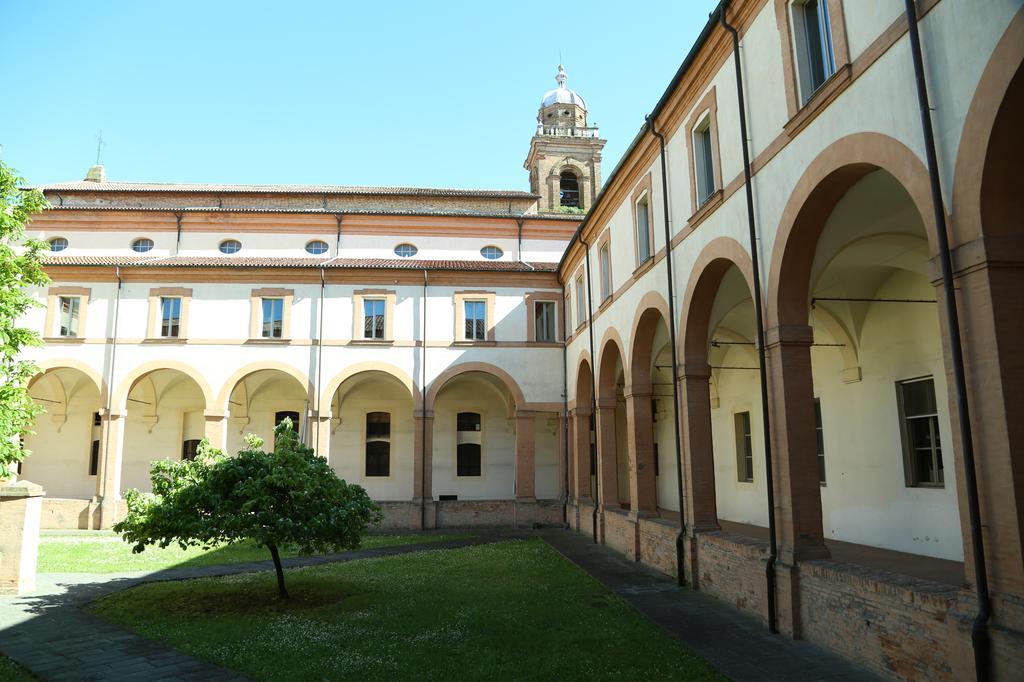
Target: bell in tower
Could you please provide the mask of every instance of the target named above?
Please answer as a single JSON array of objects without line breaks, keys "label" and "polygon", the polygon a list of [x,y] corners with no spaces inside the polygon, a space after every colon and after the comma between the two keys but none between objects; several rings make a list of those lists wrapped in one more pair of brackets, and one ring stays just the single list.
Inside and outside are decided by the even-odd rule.
[{"label": "bell in tower", "polygon": [[601,178],[600,171],[601,151],[606,141],[599,137],[597,128],[589,126],[586,102],[580,95],[566,86],[567,74],[561,64],[555,77],[557,87],[544,94],[537,116],[537,126],[524,167],[529,171],[531,191],[540,195],[539,212],[584,212],[590,208],[600,189]]}]

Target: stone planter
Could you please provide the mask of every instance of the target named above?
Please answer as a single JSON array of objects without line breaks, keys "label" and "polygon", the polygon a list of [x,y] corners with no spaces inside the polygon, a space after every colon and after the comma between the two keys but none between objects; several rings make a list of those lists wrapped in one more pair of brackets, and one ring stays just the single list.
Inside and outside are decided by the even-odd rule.
[{"label": "stone planter", "polygon": [[41,513],[44,491],[42,486],[26,481],[0,483],[0,594],[22,594],[35,589]]}]

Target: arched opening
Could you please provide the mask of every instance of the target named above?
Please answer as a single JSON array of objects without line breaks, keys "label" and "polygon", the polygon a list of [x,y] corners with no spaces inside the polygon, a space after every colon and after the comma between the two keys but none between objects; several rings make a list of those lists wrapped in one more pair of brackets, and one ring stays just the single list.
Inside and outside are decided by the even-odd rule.
[{"label": "arched opening", "polygon": [[181,371],[170,369],[158,369],[147,373],[137,379],[127,393],[121,465],[121,489],[135,488],[144,491],[151,490],[149,471],[153,461],[167,458],[178,460],[194,455],[197,442],[204,437],[206,401],[202,390],[196,381]]},{"label": "arched opening", "polygon": [[374,500],[409,500],[413,494],[414,476],[414,439],[417,435],[413,416],[414,402],[408,386],[392,374],[378,370],[365,370],[346,378],[330,398],[331,432],[329,462],[340,478],[362,485]]},{"label": "arched opening", "polygon": [[679,508],[674,418],[672,357],[668,329],[662,312],[657,308],[648,308],[639,315],[635,328],[630,363],[631,385],[627,391],[626,406],[632,444],[636,459],[636,481],[632,483],[638,502],[638,510],[677,520]]},{"label": "arched opening", "polygon": [[[449,378],[437,391],[433,391],[433,441],[431,477],[433,491],[439,501],[488,500],[506,500],[515,498],[516,436],[516,399],[502,379],[486,371],[466,371]],[[437,525],[444,525],[440,516]]]},{"label": "arched opening", "polygon": [[[571,494],[578,503],[592,503],[595,488],[596,462],[596,423],[593,411],[593,377],[590,361],[586,359],[579,363],[576,379],[575,404],[573,415],[573,464],[570,471]],[[583,525],[590,519],[580,518],[578,523]]]},{"label": "arched opening", "polygon": [[[778,306],[781,324],[809,324],[814,334],[810,354],[813,394],[790,399],[815,401],[801,407],[814,417],[814,437],[791,442],[814,444],[821,494],[822,528],[834,558],[848,557],[849,543],[961,561],[963,557],[944,361],[936,293],[928,277],[929,244],[926,228],[916,202],[897,178],[883,169],[860,167],[836,169],[809,195],[789,235],[780,273]],[[806,464],[812,459],[801,449],[799,462]]]},{"label": "arched opening", "polygon": [[293,425],[302,440],[308,442],[309,426],[306,418],[309,406],[307,389],[295,377],[280,369],[260,369],[247,374],[236,382],[228,397],[228,419],[226,445],[227,454],[235,453],[243,447],[246,434],[254,434],[263,440],[265,449],[273,448],[275,427],[286,416],[292,419]]},{"label": "arched opening", "polygon": [[43,486],[49,498],[89,499],[97,494],[102,434],[100,389],[92,379],[80,370],[59,366],[37,376],[29,384],[29,394],[35,403],[46,411],[36,417],[34,432],[25,436],[25,447],[31,454],[22,462],[21,477]]},{"label": "arched opening", "polygon": [[564,207],[581,208],[581,201],[579,187],[579,179],[577,175],[573,170],[565,169],[560,174],[559,179],[560,201],[560,206]]},{"label": "arched opening", "polygon": [[631,509],[625,388],[626,380],[621,346],[617,341],[610,339],[604,343],[599,362],[596,426],[597,436],[597,474],[600,478],[598,490],[600,503],[605,510]]}]

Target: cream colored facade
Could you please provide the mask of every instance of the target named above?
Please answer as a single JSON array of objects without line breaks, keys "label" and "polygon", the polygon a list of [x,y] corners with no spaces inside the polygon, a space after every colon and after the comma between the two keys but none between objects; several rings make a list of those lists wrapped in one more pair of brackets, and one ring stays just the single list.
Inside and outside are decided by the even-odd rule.
[{"label": "cream colored facade", "polygon": [[[593,183],[582,191],[585,220],[555,215],[554,166],[540,164],[540,147],[565,141],[534,138],[527,164],[535,193],[425,194],[396,189],[151,187],[75,183],[45,188],[57,208],[33,222],[34,236],[70,240],[48,267],[62,293],[37,292],[51,304],[28,321],[49,339],[33,356],[46,371],[32,391],[49,409],[31,440],[24,476],[48,489],[43,525],[108,525],[124,487],[142,485],[152,457],[179,456],[183,442],[205,435],[231,449],[250,431],[268,438],[277,412],[298,412],[304,437],[344,478],[364,484],[397,526],[561,522],[763,617],[788,636],[812,639],[891,677],[971,678],[977,656],[968,636],[979,589],[972,543],[980,532],[995,615],[988,625],[993,671],[1010,679],[1024,662],[1018,642],[1024,627],[1024,541],[1020,438],[1021,230],[1020,175],[1024,14],[1020,0],[922,0],[916,4],[934,127],[941,211],[947,222],[964,348],[982,530],[972,524],[933,199],[904,2],[740,0],[721,4],[640,134],[598,194],[600,145],[588,141]],[[154,288],[188,288],[187,342],[150,339]],[[757,253],[752,252],[732,39],[719,22],[723,15],[738,31],[751,172],[750,199]],[[367,413],[391,414],[389,475],[367,476]],[[283,339],[255,339],[260,288],[289,303]],[[83,290],[82,339],[53,339],[60,324],[54,302]],[[361,340],[359,301],[383,300],[388,318],[383,340]],[[585,103],[554,90],[540,112],[565,117],[565,127],[585,126]],[[805,24],[817,17],[830,38],[825,67],[813,65]],[[535,304],[555,300],[555,340],[538,342]],[[754,293],[755,259],[759,276],[767,401],[762,400]],[[480,474],[459,475],[459,443],[480,444]],[[481,302],[481,338],[464,339],[467,300]],[[768,471],[773,475],[775,555],[769,557]],[[83,473],[91,439],[102,444],[97,475]],[[145,263],[127,246],[139,236],[155,240]],[[478,436],[458,428],[460,413],[480,413]],[[229,236],[243,243],[240,253],[224,256],[217,245]],[[329,250],[314,259],[303,249],[312,238],[326,241]],[[412,260],[394,257],[399,243],[417,246]],[[492,263],[480,254],[488,245],[504,252]]]}]

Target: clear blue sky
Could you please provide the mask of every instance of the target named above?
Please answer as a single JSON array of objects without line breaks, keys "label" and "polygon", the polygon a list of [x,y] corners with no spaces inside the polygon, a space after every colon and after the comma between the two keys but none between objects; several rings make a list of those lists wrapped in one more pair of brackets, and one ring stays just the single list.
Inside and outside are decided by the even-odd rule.
[{"label": "clear blue sky", "polygon": [[97,131],[107,140],[101,156],[111,180],[238,183],[309,183],[527,189],[528,178],[523,166],[542,93],[552,88],[560,52],[572,87],[587,99],[591,118],[608,142],[604,156],[605,174],[610,173],[695,40],[716,2],[712,0],[655,0],[651,2],[368,2],[237,2],[177,0],[173,2],[60,2],[0,0],[0,38],[8,63],[0,112],[1,157],[34,184],[81,179],[95,158]]}]

